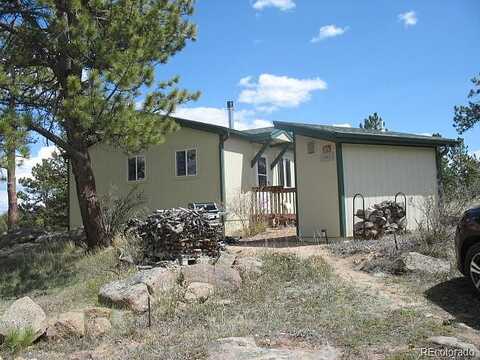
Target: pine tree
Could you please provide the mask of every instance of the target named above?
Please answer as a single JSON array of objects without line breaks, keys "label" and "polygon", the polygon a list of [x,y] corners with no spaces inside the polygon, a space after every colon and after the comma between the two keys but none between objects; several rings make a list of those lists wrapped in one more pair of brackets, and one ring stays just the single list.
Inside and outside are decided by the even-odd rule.
[{"label": "pine tree", "polygon": [[[15,99],[13,95],[4,92],[0,95],[4,97],[7,105],[0,113],[0,172],[6,172],[6,177],[2,176],[2,180],[6,180],[7,186],[8,208],[7,224],[10,231],[17,226],[19,220],[19,216],[16,185],[16,166],[29,156],[29,152],[28,143],[29,143],[28,134],[24,125],[25,118],[17,114],[15,106]],[[12,83],[16,80],[12,70],[4,81]]]},{"label": "pine tree", "polygon": [[468,97],[469,99],[473,99],[465,106],[463,105],[455,107],[454,125],[457,130],[459,134],[461,134],[470,129],[480,122],[480,74],[479,77],[476,77],[471,80],[475,87],[469,92]]},{"label": "pine tree", "polygon": [[[177,105],[197,98],[199,94],[177,89],[178,77],[155,83],[155,68],[184,48],[188,40],[195,40],[196,27],[188,20],[194,9],[194,0],[19,0],[0,3],[0,57],[23,73],[16,95],[18,107],[34,114],[27,127],[52,142],[68,156],[74,176],[80,209],[89,248],[109,244],[101,224],[101,211],[89,151],[91,145],[102,142],[122,147],[128,151],[136,151],[164,141],[165,135],[179,127],[169,116]],[[142,107],[137,107],[141,89],[147,92]],[[13,91],[7,84],[0,82],[0,87],[9,92]]]},{"label": "pine tree", "polygon": [[24,189],[17,194],[21,202],[20,207],[21,219],[21,223],[31,226],[38,226],[50,229],[65,229],[68,225],[68,217],[67,210],[68,196],[67,192],[68,182],[68,174],[67,163],[62,155],[54,152],[51,159],[43,159],[41,163],[34,166],[32,170],[32,178],[22,178],[18,181]]},{"label": "pine tree", "polygon": [[382,118],[381,118],[376,112],[371,115],[369,115],[365,120],[364,118],[364,122],[360,124],[360,128],[378,130],[385,130],[385,124]]},{"label": "pine tree", "polygon": [[[459,193],[472,199],[480,197],[480,159],[469,154],[468,149],[462,138],[458,138],[459,145],[453,147],[449,146],[440,148],[440,171],[444,193],[445,193],[447,200],[454,200],[459,197]],[[432,136],[440,136],[438,133]]]}]

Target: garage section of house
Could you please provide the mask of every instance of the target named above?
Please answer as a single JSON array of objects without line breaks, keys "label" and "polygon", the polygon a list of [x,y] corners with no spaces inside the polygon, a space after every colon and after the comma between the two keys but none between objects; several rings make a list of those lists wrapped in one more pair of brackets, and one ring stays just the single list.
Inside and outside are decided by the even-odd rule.
[{"label": "garage section of house", "polygon": [[[407,228],[413,231],[423,219],[425,200],[438,198],[440,180],[437,167],[438,160],[437,153],[438,147],[457,145],[456,140],[437,137],[395,132],[295,123],[275,122],[275,127],[288,131],[293,135],[295,146],[295,156],[297,195],[298,236],[302,239],[309,240],[325,237],[325,231],[329,237],[351,237],[353,230],[353,199],[356,194],[361,194],[364,198],[366,207],[388,200],[394,200],[397,193],[405,194],[407,205]],[[357,197],[355,204],[356,209],[363,208],[361,197]],[[398,201],[403,203],[404,197],[399,195]]]}]

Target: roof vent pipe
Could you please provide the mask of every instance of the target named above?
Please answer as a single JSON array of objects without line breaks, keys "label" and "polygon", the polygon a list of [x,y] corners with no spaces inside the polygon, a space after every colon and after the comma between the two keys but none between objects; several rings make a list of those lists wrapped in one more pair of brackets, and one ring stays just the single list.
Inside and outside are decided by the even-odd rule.
[{"label": "roof vent pipe", "polygon": [[232,101],[227,101],[228,122],[228,125],[230,129],[234,129],[234,102]]}]

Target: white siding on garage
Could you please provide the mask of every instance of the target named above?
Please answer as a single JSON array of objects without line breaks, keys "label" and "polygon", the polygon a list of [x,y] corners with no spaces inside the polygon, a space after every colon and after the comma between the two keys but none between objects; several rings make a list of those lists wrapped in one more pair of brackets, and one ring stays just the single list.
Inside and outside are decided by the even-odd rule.
[{"label": "white siding on garage", "polygon": [[[408,228],[413,229],[417,227],[418,222],[423,220],[423,206],[425,198],[437,195],[437,175],[435,149],[418,147],[353,144],[343,144],[343,157],[345,200],[347,236],[352,236],[353,197],[357,192],[365,196],[365,207],[386,200],[393,200],[396,193],[401,192],[407,194],[407,214]],[[357,200],[356,208],[361,208],[361,200]],[[356,221],[361,220],[356,217]]]}]

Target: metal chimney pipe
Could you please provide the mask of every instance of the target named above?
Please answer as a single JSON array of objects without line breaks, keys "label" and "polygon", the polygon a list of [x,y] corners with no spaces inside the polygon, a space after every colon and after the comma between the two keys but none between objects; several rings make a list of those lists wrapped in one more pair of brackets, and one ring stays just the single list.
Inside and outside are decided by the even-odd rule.
[{"label": "metal chimney pipe", "polygon": [[234,127],[234,102],[232,101],[227,101],[228,122],[228,125],[230,129],[233,129]]}]

